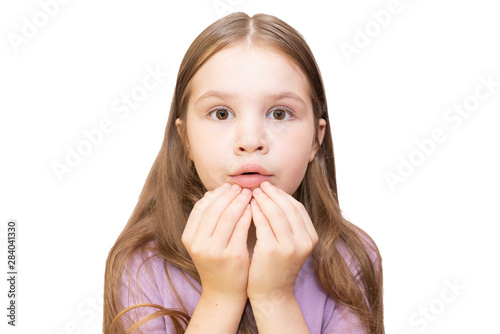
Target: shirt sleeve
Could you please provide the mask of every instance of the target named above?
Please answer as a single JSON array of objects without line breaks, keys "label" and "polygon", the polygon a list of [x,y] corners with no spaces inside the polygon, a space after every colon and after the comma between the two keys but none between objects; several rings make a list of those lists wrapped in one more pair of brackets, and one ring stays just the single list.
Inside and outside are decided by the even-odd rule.
[{"label": "shirt sleeve", "polygon": [[[164,285],[165,275],[162,263],[157,256],[148,256],[134,254],[123,269],[120,290],[121,311],[132,306],[144,303],[159,305],[164,307],[164,302],[162,298],[161,292]],[[142,319],[154,313],[160,309],[150,306],[140,306],[130,310],[123,315],[121,321],[127,330]],[[171,331],[167,331],[165,317],[161,316],[148,321],[140,326],[137,330],[133,331],[134,334],[139,333],[157,334],[174,333]]]}]

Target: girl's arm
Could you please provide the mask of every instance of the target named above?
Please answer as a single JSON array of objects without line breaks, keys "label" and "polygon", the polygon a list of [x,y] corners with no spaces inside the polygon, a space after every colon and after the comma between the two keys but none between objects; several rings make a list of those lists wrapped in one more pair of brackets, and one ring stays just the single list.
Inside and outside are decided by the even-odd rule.
[{"label": "girl's arm", "polygon": [[295,281],[304,263],[318,241],[318,237],[308,214],[303,205],[286,193],[268,182],[263,182],[261,187],[254,190],[251,204],[253,221],[256,227],[257,241],[255,246],[249,273],[247,292],[252,306],[260,334],[273,333],[310,333],[294,294]]},{"label": "girl's arm", "polygon": [[243,313],[246,302],[246,297],[244,301],[227,299],[214,296],[206,296],[202,294],[193,314],[186,330],[185,334],[191,334],[200,333],[207,334],[211,333],[230,334],[235,334],[238,328],[239,322]]},{"label": "girl's arm", "polygon": [[247,286],[250,261],[247,245],[248,230],[251,222],[251,212],[249,203],[251,198],[251,191],[238,186],[225,184],[217,189],[207,192],[203,198],[196,203],[190,215],[183,234],[182,239],[199,273],[202,286],[202,293],[186,331],[187,334],[236,333],[247,299]]},{"label": "girl's arm", "polygon": [[252,298],[251,302],[256,322],[259,330],[259,334],[273,333],[308,334],[309,330],[303,316],[294,294],[286,296],[276,297],[275,300],[266,298],[264,299]]}]

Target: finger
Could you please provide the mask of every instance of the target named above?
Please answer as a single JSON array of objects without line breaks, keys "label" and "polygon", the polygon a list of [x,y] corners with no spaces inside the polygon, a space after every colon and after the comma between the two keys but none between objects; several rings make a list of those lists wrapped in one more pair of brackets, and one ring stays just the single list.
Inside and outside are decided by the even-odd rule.
[{"label": "finger", "polygon": [[227,245],[227,247],[241,247],[242,244],[246,246],[248,237],[248,233],[250,225],[252,220],[252,216],[251,205],[248,203],[242,215],[234,228],[234,229]]},{"label": "finger", "polygon": [[254,197],[262,212],[269,222],[269,226],[270,225],[278,242],[282,242],[291,239],[292,233],[288,220],[287,216],[279,206],[266,194],[259,188],[254,190]]},{"label": "finger", "polygon": [[252,199],[250,203],[251,205],[252,216],[254,224],[256,229],[256,233],[257,243],[261,243],[269,245],[271,242],[276,242],[276,238],[272,229],[267,219],[262,212],[258,204],[255,199]]},{"label": "finger", "polygon": [[233,231],[244,213],[246,208],[251,200],[252,192],[248,189],[243,189],[239,194],[227,207],[222,214],[219,220],[211,237],[216,239],[213,240],[220,246],[224,248],[227,246],[233,232]]},{"label": "finger", "polygon": [[228,190],[223,190],[223,192],[213,200],[213,202],[207,207],[202,216],[200,220],[199,225],[195,233],[196,237],[207,238],[212,236],[214,232],[218,222],[221,217],[223,213],[230,204],[238,195],[242,190],[239,185],[234,184],[227,189]]},{"label": "finger", "polygon": [[190,214],[183,233],[185,237],[189,238],[193,237],[198,228],[207,208],[225,191],[226,191],[232,186],[228,183],[226,183],[221,186],[211,191],[205,193],[204,197],[197,202],[194,206]]},{"label": "finger", "polygon": [[312,221],[308,213],[303,204],[299,202],[292,197],[291,203],[296,206],[299,212],[303,219],[307,232],[314,243],[315,244],[318,240],[318,236],[316,230]]},{"label": "finger", "polygon": [[284,213],[286,217],[293,235],[298,236],[303,236],[310,233],[307,229],[303,214],[302,215],[298,207],[298,202],[291,196],[282,190],[268,182],[264,182],[260,185],[262,190]]}]

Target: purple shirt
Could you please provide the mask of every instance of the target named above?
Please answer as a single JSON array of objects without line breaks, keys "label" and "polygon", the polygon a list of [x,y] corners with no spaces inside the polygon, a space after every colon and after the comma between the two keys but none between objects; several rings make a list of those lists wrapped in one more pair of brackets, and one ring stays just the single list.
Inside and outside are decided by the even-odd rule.
[{"label": "purple shirt", "polygon": [[[183,306],[179,304],[166,275],[163,260],[158,256],[150,253],[148,258],[143,265],[140,265],[145,258],[137,255],[132,260],[124,273],[121,295],[124,308],[139,303],[154,303],[170,309],[186,309],[189,315],[192,315],[200,297],[201,287],[197,282],[171,265],[166,265],[172,282],[181,297]],[[311,334],[355,333],[360,334],[364,333],[356,316],[348,309],[333,299],[323,288],[315,276],[311,260],[309,257],[297,277],[294,289],[295,296]],[[171,334],[175,333],[173,326],[168,317],[160,317],[143,324],[140,328],[144,333],[153,334]],[[157,308],[147,307],[141,307],[125,313],[130,317],[127,327],[144,317],[155,312]],[[275,303],[270,302],[268,307],[261,310],[252,310],[256,312],[272,312],[274,307],[279,307],[279,297]],[[372,261],[376,261],[376,254],[373,250],[370,254]],[[356,269],[351,265],[351,270],[356,273]],[[350,256],[345,258],[350,264]],[[343,251],[344,256],[348,253]]]}]

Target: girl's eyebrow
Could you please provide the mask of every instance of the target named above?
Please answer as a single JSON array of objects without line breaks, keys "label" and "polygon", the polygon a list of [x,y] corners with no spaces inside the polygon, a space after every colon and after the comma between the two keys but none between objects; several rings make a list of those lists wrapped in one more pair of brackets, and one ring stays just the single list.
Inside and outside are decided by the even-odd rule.
[{"label": "girl's eyebrow", "polygon": [[203,100],[214,97],[216,98],[225,99],[234,99],[234,97],[233,95],[222,92],[216,91],[208,91],[202,95],[196,100],[195,104],[198,104],[202,102]]},{"label": "girl's eyebrow", "polygon": [[[291,91],[285,91],[278,93],[274,94],[270,94],[266,96],[269,99],[274,101],[286,99],[292,99],[297,101],[305,106],[307,105],[304,100],[300,96],[295,93]],[[234,95],[219,91],[208,91],[202,95],[196,100],[195,104],[200,104],[203,100],[215,97],[216,98],[224,99],[226,100],[235,99]]]}]

